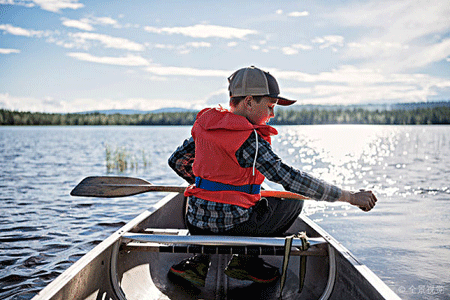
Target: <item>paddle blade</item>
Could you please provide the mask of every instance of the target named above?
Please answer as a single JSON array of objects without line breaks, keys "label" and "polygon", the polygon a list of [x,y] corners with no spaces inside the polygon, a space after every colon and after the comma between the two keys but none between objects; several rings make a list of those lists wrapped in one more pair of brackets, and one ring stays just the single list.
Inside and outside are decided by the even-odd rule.
[{"label": "paddle blade", "polygon": [[88,177],[81,181],[70,193],[72,196],[95,197],[109,198],[116,197],[121,197],[134,195],[154,190],[151,183],[142,179],[127,177],[101,176],[94,176],[92,177]]}]

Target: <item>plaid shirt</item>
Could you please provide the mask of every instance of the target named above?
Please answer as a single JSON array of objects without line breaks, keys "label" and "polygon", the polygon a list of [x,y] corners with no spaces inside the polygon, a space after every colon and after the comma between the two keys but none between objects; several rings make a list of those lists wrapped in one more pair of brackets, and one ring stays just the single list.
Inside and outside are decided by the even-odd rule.
[{"label": "plaid shirt", "polygon": [[[269,180],[282,185],[286,190],[306,196],[313,199],[333,202],[340,198],[341,194],[341,189],[316,178],[306,173],[291,167],[283,163],[281,159],[274,153],[270,144],[258,135],[258,148],[255,168],[260,172]],[[252,207],[248,209],[239,206],[209,201],[192,196],[189,198],[189,205],[187,215],[187,220],[193,225],[202,229],[207,229],[219,233],[227,230],[238,224],[247,221],[252,210]],[[183,178],[190,184],[195,183],[195,177],[192,170],[192,166],[195,156],[195,143],[192,137],[184,142],[172,155],[169,159],[169,165],[177,174]],[[256,141],[255,134],[250,134],[249,138],[246,140],[236,153],[237,160],[241,167],[246,168],[253,167],[254,160],[256,152]]]}]

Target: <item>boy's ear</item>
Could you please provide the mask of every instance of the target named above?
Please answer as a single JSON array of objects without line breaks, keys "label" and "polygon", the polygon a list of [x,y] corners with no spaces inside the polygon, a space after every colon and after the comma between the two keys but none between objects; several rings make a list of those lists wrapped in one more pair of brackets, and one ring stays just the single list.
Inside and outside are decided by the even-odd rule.
[{"label": "boy's ear", "polygon": [[251,108],[252,106],[252,101],[253,97],[251,96],[246,96],[246,98],[244,100],[244,104],[246,108]]}]

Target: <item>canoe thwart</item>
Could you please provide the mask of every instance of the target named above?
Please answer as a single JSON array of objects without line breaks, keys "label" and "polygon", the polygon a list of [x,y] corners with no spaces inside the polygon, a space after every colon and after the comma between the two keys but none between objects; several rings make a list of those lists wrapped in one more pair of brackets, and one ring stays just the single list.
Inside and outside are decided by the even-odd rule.
[{"label": "canoe thwart", "polygon": [[[155,234],[148,234],[127,232],[122,237],[125,243],[133,241],[159,243],[169,245],[199,245],[222,246],[276,246],[285,247],[285,237],[261,237],[239,236],[225,236],[215,235],[211,236],[203,235],[177,235]],[[308,241],[311,246],[327,243],[325,239],[321,237],[315,237],[313,238],[308,238]],[[292,245],[294,247],[303,247],[304,243],[302,239],[294,238]]]},{"label": "canoe thwart", "polygon": [[[131,243],[121,245],[121,250],[128,252],[129,251],[155,252],[166,253],[179,253],[202,254],[239,254],[254,255],[277,256],[283,256],[285,253],[285,248],[277,246],[212,246],[188,245],[179,246],[181,245],[168,246],[156,243],[129,242]],[[327,248],[321,247],[310,247],[307,251],[303,251],[296,247],[293,247],[290,252],[290,256],[328,256]]]},{"label": "canoe thwart", "polygon": [[[136,233],[128,232],[122,236],[122,240],[123,244],[120,250],[131,251],[142,251],[170,253],[237,254],[269,255],[274,256],[285,256],[285,237],[258,237],[236,236],[222,236],[188,235],[188,230],[168,229],[157,229],[147,228],[144,233]],[[307,242],[309,247],[305,247],[305,236],[301,238],[293,238],[290,255],[297,256],[327,256],[327,248],[318,246],[328,244],[324,238],[308,238]]]}]

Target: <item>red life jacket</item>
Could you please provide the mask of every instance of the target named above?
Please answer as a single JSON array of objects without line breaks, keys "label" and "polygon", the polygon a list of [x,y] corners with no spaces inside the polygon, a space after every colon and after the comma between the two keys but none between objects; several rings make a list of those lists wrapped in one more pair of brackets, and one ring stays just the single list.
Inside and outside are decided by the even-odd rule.
[{"label": "red life jacket", "polygon": [[[195,142],[195,159],[193,165],[193,171],[195,176],[211,181],[238,186],[253,184],[259,185],[264,181],[265,177],[258,171],[253,168],[242,168],[237,161],[235,153],[248,138],[251,134],[255,134],[255,130],[263,138],[270,143],[271,141],[270,136],[277,134],[276,128],[266,125],[253,125],[244,117],[230,112],[226,110],[213,108],[208,108],[203,110],[199,113],[191,131]],[[185,191],[185,196],[195,196],[205,200],[241,206],[248,209],[261,199],[261,194],[252,194],[236,191],[211,191],[192,186]]]}]

